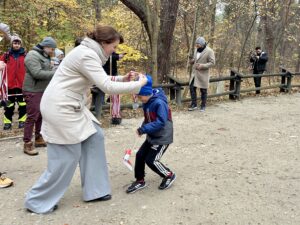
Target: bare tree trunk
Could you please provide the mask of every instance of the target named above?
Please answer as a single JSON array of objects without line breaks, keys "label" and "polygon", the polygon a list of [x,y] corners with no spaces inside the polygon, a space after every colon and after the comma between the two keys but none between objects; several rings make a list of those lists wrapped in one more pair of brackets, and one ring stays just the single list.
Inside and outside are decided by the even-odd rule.
[{"label": "bare tree trunk", "polygon": [[167,0],[162,0],[161,3],[160,30],[159,34],[158,49],[158,58],[157,58],[159,66],[158,69],[159,80],[158,80],[160,83],[166,81],[166,76],[170,71],[170,62],[171,56],[170,58],[172,39],[173,41],[173,35],[176,22],[179,0],[175,0],[171,1]]},{"label": "bare tree trunk", "polygon": [[149,29],[147,20],[148,18],[146,14],[146,7],[147,3],[146,0],[119,0],[134,13],[137,15],[143,24],[145,28],[149,38],[150,44],[150,46],[152,41],[151,38],[151,33]]},{"label": "bare tree trunk", "polygon": [[266,48],[268,55],[269,53],[269,58],[268,62],[269,66],[269,71],[272,72],[273,72],[274,68],[274,37],[272,29],[271,22],[269,16],[267,16],[267,15],[263,17],[265,29],[265,36],[266,34],[265,43]]},{"label": "bare tree trunk", "polygon": [[238,72],[240,69],[241,65],[244,53],[244,52],[246,45],[247,42],[250,35],[250,33],[253,27],[257,17],[257,11],[256,0],[254,0],[254,16],[251,23],[249,28],[246,34],[246,35],[241,51],[241,53],[238,66]]},{"label": "bare tree trunk", "polygon": [[199,23],[200,13],[200,6],[201,0],[198,0],[197,3],[197,8],[195,12],[193,28],[192,34],[190,38],[191,38],[188,52],[187,66],[187,70],[188,74],[190,74],[189,70],[190,66],[189,62],[189,58],[193,53],[195,42],[197,30],[197,24]]},{"label": "bare tree trunk", "polygon": [[275,32],[276,32],[277,36],[276,34],[277,39],[275,45],[276,43],[276,49],[282,41],[286,32],[285,31],[288,24],[288,21],[290,13],[290,7],[292,3],[292,0],[284,0],[283,5],[281,9],[280,16],[279,14],[281,23],[277,25],[278,26]]},{"label": "bare tree trunk", "polygon": [[[188,52],[188,55],[186,69],[188,77],[189,75],[189,79],[190,79],[192,71],[192,67],[191,67],[189,62],[191,57],[193,53],[195,42],[197,30],[197,26],[199,22],[200,16],[200,6],[201,0],[197,0],[197,8],[195,12],[194,18],[193,31],[191,37],[190,44]],[[183,98],[185,98],[187,96],[189,89],[189,87],[185,87],[183,94]]]},{"label": "bare tree trunk", "polygon": [[285,50],[286,50],[287,42],[284,40],[283,39],[280,45],[279,56],[279,57],[277,61],[276,60],[276,64],[279,64],[281,67],[281,65],[285,65],[286,61]]},{"label": "bare tree trunk", "polygon": [[212,11],[211,15],[210,28],[210,34],[209,43],[212,48],[213,48],[214,43],[215,39],[215,26],[216,10],[217,0],[214,0],[212,3]]},{"label": "bare tree trunk", "polygon": [[100,0],[93,0],[94,5],[95,9],[95,18],[98,23],[101,19],[101,13]]},{"label": "bare tree trunk", "polygon": [[288,25],[289,18],[290,12],[290,7],[292,3],[292,1],[290,0],[284,0],[284,3],[280,13],[281,15],[280,17],[282,22],[280,23],[282,24],[278,25],[278,28],[276,32],[276,37],[275,50],[274,48],[275,54],[279,46],[281,46],[280,51],[280,55],[278,60],[274,59],[274,68],[276,64],[278,66],[277,61],[279,61],[279,65],[285,65],[285,52],[287,43],[285,39],[286,29]]},{"label": "bare tree trunk", "polygon": [[264,46],[264,37],[265,35],[263,27],[264,27],[263,22],[263,20],[261,19],[257,28],[257,35],[255,44],[258,46],[260,46],[264,48],[267,46]]},{"label": "bare tree trunk", "polygon": [[174,29],[176,21],[179,2],[179,0],[167,1],[169,0],[163,0],[151,1],[151,5],[149,0],[121,0],[121,2],[134,12],[140,19],[144,26],[147,32],[150,42],[151,49],[152,75],[155,83],[163,80],[162,76],[169,73],[170,67],[170,53],[173,36]]},{"label": "bare tree trunk", "polygon": [[153,84],[157,83],[158,79],[157,75],[158,69],[158,43],[159,23],[159,18],[160,4],[160,0],[156,0],[158,1],[154,1],[154,7],[155,12],[154,13],[153,11],[151,16],[151,11],[148,3],[146,6],[146,9],[147,21],[149,29],[151,32],[151,41],[152,39],[151,46],[151,50],[152,72]]},{"label": "bare tree trunk", "polygon": [[186,43],[187,49],[187,53],[189,53],[189,47],[190,45],[188,31],[188,26],[187,15],[188,14],[184,13],[183,18],[183,29]]},{"label": "bare tree trunk", "polygon": [[300,72],[300,45],[298,45],[298,54],[296,66],[295,68],[295,72]]}]

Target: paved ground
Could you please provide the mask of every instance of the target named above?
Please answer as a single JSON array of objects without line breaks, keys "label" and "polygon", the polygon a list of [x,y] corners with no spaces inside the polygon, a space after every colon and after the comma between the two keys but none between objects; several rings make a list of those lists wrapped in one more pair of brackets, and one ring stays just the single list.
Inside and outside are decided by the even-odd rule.
[{"label": "paved ground", "polygon": [[[157,188],[160,182],[160,178],[147,169],[147,176],[148,188],[134,194],[129,195],[125,193],[126,188],[133,179],[133,175],[121,162],[125,149],[133,146],[135,137],[134,131],[140,124],[141,118],[125,119],[120,127],[105,128],[106,144],[106,149],[110,171],[113,199],[107,202],[97,203],[84,203],[81,199],[80,175],[78,169],[70,186],[59,205],[59,209],[52,214],[44,215],[37,215],[26,212],[23,208],[24,195],[41,174],[47,165],[46,156],[46,149],[41,149],[38,157],[29,157],[23,154],[21,140],[5,141],[0,141],[0,171],[6,171],[11,178],[15,180],[15,185],[10,188],[0,190],[0,225],[20,225],[49,224],[53,225],[116,224],[136,225],[141,224],[161,224],[165,225],[180,224],[192,225],[197,224],[211,225],[228,224],[275,224],[282,225],[291,224],[296,225],[300,224],[300,117],[300,93],[290,95],[248,98],[237,102],[224,102],[208,106],[207,110],[204,114],[198,111],[191,112],[183,111],[174,112],[175,141],[170,147],[164,156],[162,161],[176,172],[178,177],[173,186],[169,190],[161,191]],[[143,139],[139,139],[138,144],[142,143]]]}]

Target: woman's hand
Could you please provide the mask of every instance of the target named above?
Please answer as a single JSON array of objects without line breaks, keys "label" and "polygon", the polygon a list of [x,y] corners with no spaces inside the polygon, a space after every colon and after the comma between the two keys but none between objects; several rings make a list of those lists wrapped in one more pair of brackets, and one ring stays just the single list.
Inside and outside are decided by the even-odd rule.
[{"label": "woman's hand", "polygon": [[137,80],[137,78],[139,74],[140,73],[138,73],[134,71],[131,71],[124,76],[124,80],[129,81],[133,81]]},{"label": "woman's hand", "polygon": [[139,82],[140,82],[142,86],[146,85],[148,81],[146,76],[143,74],[139,74]]}]

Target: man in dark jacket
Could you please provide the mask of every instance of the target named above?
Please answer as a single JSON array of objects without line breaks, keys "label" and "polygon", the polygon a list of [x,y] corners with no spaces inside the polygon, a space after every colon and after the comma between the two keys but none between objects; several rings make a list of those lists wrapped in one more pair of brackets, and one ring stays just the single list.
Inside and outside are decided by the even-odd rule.
[{"label": "man in dark jacket", "polygon": [[22,87],[24,79],[25,73],[25,68],[24,61],[26,53],[23,47],[21,47],[22,41],[20,37],[16,36],[11,36],[11,47],[8,52],[4,53],[0,58],[0,61],[6,62],[7,70],[8,92],[9,98],[8,96],[8,101],[5,107],[4,118],[3,120],[4,124],[4,130],[11,129],[12,123],[12,119],[14,112],[16,102],[18,104],[19,118],[18,117],[19,124],[19,128],[23,128],[26,118],[26,104],[23,98],[22,91]]},{"label": "man in dark jacket", "polygon": [[[250,62],[252,63],[253,74],[263,74],[266,69],[266,64],[268,60],[268,56],[267,53],[263,52],[261,48],[262,47],[256,47],[255,52],[255,54],[252,54],[250,58]],[[261,85],[261,77],[254,77],[254,83],[256,88],[260,87]],[[260,94],[260,90],[256,90],[256,94]]]},{"label": "man in dark jacket", "polygon": [[[25,123],[23,140],[24,142],[24,153],[31,155],[36,155],[39,153],[33,147],[46,147],[46,144],[41,134],[40,134],[42,122],[42,118],[40,110],[40,102],[44,91],[49,83],[55,72],[55,70],[51,64],[51,55],[53,54],[56,47],[56,43],[54,39],[50,37],[45,37],[43,41],[34,47],[27,55],[25,59],[25,64],[26,70],[25,79],[23,85],[23,92],[27,106],[27,119]],[[35,127],[35,142],[33,146],[32,139],[32,132]]]},{"label": "man in dark jacket", "polygon": [[139,136],[146,134],[147,136],[145,141],[140,148],[136,155],[135,166],[135,175],[136,181],[129,186],[126,192],[129,193],[133,193],[147,186],[144,180],[145,174],[145,164],[147,164],[149,168],[163,178],[163,179],[158,189],[164,190],[170,187],[176,178],[176,174],[160,162],[162,156],[173,141],[173,124],[171,115],[171,111],[168,105],[166,97],[162,89],[152,89],[152,79],[148,74],[147,77],[148,81],[146,85],[142,87],[138,95],[140,101],[143,103],[144,119],[142,126],[137,129],[137,133]]}]

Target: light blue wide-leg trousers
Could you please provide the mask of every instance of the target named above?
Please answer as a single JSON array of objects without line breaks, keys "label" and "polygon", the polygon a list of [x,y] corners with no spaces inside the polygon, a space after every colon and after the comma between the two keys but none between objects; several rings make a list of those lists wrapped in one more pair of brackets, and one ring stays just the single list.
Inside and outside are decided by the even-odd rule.
[{"label": "light blue wide-leg trousers", "polygon": [[93,124],[98,131],[80,144],[64,145],[47,143],[48,165],[46,171],[41,176],[35,184],[27,193],[24,207],[36,213],[44,213],[51,212],[65,193],[72,179],[78,163],[80,167],[81,181],[83,192],[83,200],[87,201],[102,197],[108,194],[111,194],[111,190],[106,159],[104,143],[104,135],[102,130],[97,123]]}]

